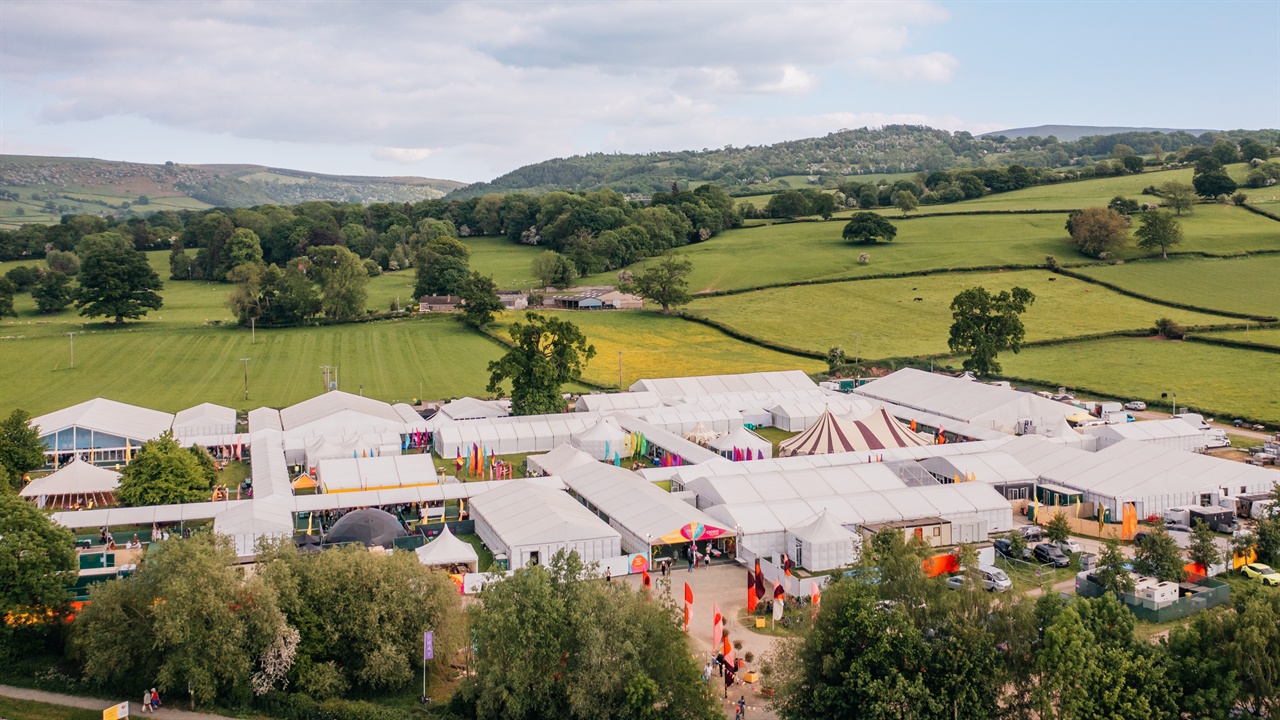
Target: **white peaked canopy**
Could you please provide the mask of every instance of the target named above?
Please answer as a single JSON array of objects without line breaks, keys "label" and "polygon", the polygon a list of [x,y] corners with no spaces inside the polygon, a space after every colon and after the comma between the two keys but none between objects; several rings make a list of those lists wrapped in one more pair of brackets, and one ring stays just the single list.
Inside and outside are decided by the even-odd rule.
[{"label": "white peaked canopy", "polygon": [[539,472],[546,475],[560,475],[572,469],[597,462],[593,456],[567,443],[558,446],[550,452],[543,454],[527,456],[526,461],[531,472]]},{"label": "white peaked canopy", "polygon": [[852,564],[856,560],[859,538],[824,509],[810,520],[787,530],[787,546],[797,564],[811,571],[824,571]]},{"label": "white peaked canopy", "polygon": [[572,436],[572,443],[593,458],[602,461],[611,459],[616,455],[626,455],[625,443],[628,436],[622,429],[616,420],[611,417],[600,418],[596,424]]},{"label": "white peaked canopy", "polygon": [[452,420],[465,420],[504,417],[510,414],[500,403],[485,401],[470,397],[463,397],[444,404],[439,408],[439,412],[444,414],[448,418]]},{"label": "white peaked canopy", "polygon": [[435,567],[451,567],[461,565],[469,566],[471,572],[476,572],[478,561],[478,555],[472,545],[457,538],[446,525],[441,533],[427,544],[420,547],[415,551],[419,562],[424,565]]},{"label": "white peaked canopy", "polygon": [[288,498],[271,497],[255,499],[220,513],[214,518],[214,533],[231,536],[235,544],[238,558],[254,555],[259,538],[286,538],[292,536],[294,528],[292,510],[292,504]]},{"label": "white peaked canopy", "polygon": [[769,458],[773,457],[772,443],[743,426],[725,436],[709,442],[708,447],[717,452],[722,456],[731,460],[735,459],[735,454],[744,460],[751,460]]},{"label": "white peaked canopy", "polygon": [[719,434],[707,429],[703,422],[698,422],[691,431],[683,436],[685,439],[700,445],[706,446],[717,438]]},{"label": "white peaked canopy", "polygon": [[101,468],[77,458],[69,464],[49,475],[34,480],[20,491],[19,495],[28,498],[39,498],[39,506],[62,504],[57,502],[59,498],[69,499],[83,496],[96,498],[97,504],[105,504],[113,501],[112,494],[119,485],[120,474],[112,471]]}]

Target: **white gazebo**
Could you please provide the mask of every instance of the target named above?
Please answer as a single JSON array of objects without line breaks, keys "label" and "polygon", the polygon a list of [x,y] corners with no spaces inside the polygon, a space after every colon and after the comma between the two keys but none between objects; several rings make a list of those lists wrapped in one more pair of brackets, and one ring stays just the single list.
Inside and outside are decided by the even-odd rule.
[{"label": "white gazebo", "polygon": [[115,505],[114,491],[119,487],[120,473],[101,468],[80,459],[76,459],[49,475],[34,480],[20,491],[20,497],[35,499],[38,507],[48,507],[67,508],[77,503],[86,507],[91,500],[97,506]]},{"label": "white gazebo", "polygon": [[624,456],[629,454],[628,448],[624,448],[628,435],[611,416],[600,419],[597,423],[581,432],[573,435],[571,440],[578,448],[595,459],[603,461],[609,461],[615,456]]},{"label": "white gazebo", "polygon": [[463,572],[477,572],[478,554],[472,545],[456,537],[446,525],[438,536],[415,551],[418,560],[422,565],[447,569],[453,571],[462,566],[466,568]]},{"label": "white gazebo", "polygon": [[698,422],[689,432],[683,435],[684,439],[688,440],[702,446],[706,446],[717,438],[719,434],[707,428],[702,422]]},{"label": "white gazebo", "polygon": [[708,448],[731,460],[751,460],[773,458],[773,448],[772,443],[743,426],[725,436],[709,442]]},{"label": "white gazebo", "polygon": [[816,572],[825,571],[849,565],[856,561],[860,538],[845,527],[824,509],[811,520],[787,530],[787,547],[792,549],[796,563],[808,570]]}]

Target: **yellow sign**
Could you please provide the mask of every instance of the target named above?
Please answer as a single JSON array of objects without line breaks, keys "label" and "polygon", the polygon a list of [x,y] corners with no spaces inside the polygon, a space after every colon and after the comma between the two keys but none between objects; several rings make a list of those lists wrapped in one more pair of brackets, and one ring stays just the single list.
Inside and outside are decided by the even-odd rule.
[{"label": "yellow sign", "polygon": [[120,720],[129,716],[129,703],[126,701],[108,708],[103,711],[103,720]]}]

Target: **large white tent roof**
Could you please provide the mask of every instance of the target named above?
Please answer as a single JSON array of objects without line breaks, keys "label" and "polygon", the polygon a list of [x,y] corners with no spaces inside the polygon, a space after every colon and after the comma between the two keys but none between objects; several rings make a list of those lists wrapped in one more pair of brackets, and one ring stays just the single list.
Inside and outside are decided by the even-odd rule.
[{"label": "large white tent roof", "polygon": [[619,538],[618,532],[565,492],[551,489],[532,483],[517,480],[505,483],[491,491],[471,498],[471,510],[477,516],[483,519],[508,548],[603,538]]},{"label": "large white tent roof", "polygon": [[618,411],[632,411],[658,407],[663,405],[661,398],[654,392],[641,391],[640,392],[606,393],[596,393],[579,396],[575,408],[577,412],[599,412],[606,413]]},{"label": "large white tent roof", "polygon": [[887,490],[905,487],[906,483],[882,462],[834,467],[804,469],[779,472],[762,472],[724,476],[703,477],[684,482],[683,488],[697,494],[700,506],[704,507],[726,503],[767,502],[833,495],[853,494],[875,490]]},{"label": "large white tent roof", "polygon": [[444,404],[439,408],[439,412],[444,414],[448,419],[459,420],[504,417],[510,414],[504,406],[496,402],[485,401],[470,397],[462,397]]},{"label": "large white tent roof", "polygon": [[568,472],[561,478],[570,489],[638,538],[647,539],[651,545],[664,543],[662,538],[691,525],[702,525],[726,530],[704,513],[635,474],[617,467],[602,464],[598,466],[585,466]]},{"label": "large white tent roof", "polygon": [[981,426],[994,427],[1010,426],[1020,420],[1031,420],[1038,423],[1047,423],[1051,420],[1063,418],[1076,412],[1076,408],[1035,395],[970,380],[951,377],[910,368],[906,368],[870,382],[854,390],[856,394]]},{"label": "large white tent roof", "polygon": [[60,469],[46,476],[34,480],[21,490],[19,495],[23,497],[33,497],[63,495],[76,495],[113,492],[119,486],[120,474],[94,465],[78,458]]},{"label": "large white tent roof", "polygon": [[832,516],[827,510],[823,509],[811,521],[788,528],[794,536],[814,544],[830,542],[848,541],[853,537],[853,533]]},{"label": "large white tent roof", "polygon": [[646,391],[657,393],[667,403],[704,396],[740,392],[769,392],[781,390],[799,390],[816,388],[816,384],[802,371],[794,370],[727,375],[720,375],[639,380],[630,387],[631,392]]},{"label": "large white tent roof", "polygon": [[1036,481],[1037,475],[1023,464],[1008,454],[999,451],[977,454],[944,456],[920,459],[918,462],[929,471],[951,478],[959,475],[963,481],[971,473],[975,481],[990,484],[1027,483]]},{"label": "large white tent roof", "polygon": [[561,475],[568,471],[584,465],[593,464],[599,462],[590,455],[568,443],[564,443],[547,453],[527,456],[526,460],[529,465],[530,469],[535,469],[550,475]]},{"label": "large white tent roof", "polygon": [[424,565],[435,566],[442,566],[464,564],[474,565],[478,563],[478,555],[475,549],[471,544],[459,539],[451,532],[446,524],[441,533],[435,538],[415,551],[419,562]]},{"label": "large white tent roof", "polygon": [[272,430],[279,431],[283,430],[281,422],[279,410],[267,407],[261,407],[249,411],[248,416],[248,426],[250,433],[254,433],[265,430]]},{"label": "large white tent roof", "polygon": [[761,453],[766,457],[772,457],[772,443],[766,439],[749,430],[744,426],[739,426],[736,430],[724,436],[710,441],[707,447],[718,452],[724,452],[736,449],[750,452],[751,457],[756,457],[757,453]]},{"label": "large white tent roof", "polygon": [[345,429],[372,429],[401,430],[407,419],[391,405],[385,402],[341,391],[330,391],[281,410],[280,415],[283,430],[290,432],[309,429],[316,424],[327,420],[330,426],[338,419],[337,427]]},{"label": "large white tent roof", "polygon": [[210,403],[203,403],[179,412],[174,416],[172,424],[174,435],[178,437],[234,434],[236,430],[236,413],[234,409]]},{"label": "large white tent roof", "polygon": [[1205,436],[1200,429],[1180,418],[1173,418],[1164,420],[1129,422],[1084,428],[1085,433],[1097,436],[1105,436],[1118,440],[1131,440],[1147,442],[1169,440],[1177,438],[1190,438],[1201,439]]},{"label": "large white tent roof", "polygon": [[103,398],[97,398],[31,419],[31,425],[39,428],[40,435],[44,435],[74,426],[112,435],[139,440],[148,440],[156,438],[171,429],[175,417],[171,414],[127,404]]}]

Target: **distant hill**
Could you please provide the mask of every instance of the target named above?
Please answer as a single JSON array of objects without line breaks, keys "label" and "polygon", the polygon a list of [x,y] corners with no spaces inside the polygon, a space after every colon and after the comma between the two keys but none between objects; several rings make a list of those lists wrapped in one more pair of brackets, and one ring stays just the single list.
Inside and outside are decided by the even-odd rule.
[{"label": "distant hill", "polygon": [[[144,214],[154,210],[223,206],[238,207],[266,204],[289,205],[307,201],[376,202],[416,202],[440,197],[465,185],[456,181],[415,177],[374,177],[330,175],[256,165],[185,165],[170,163],[161,165],[78,158],[0,155],[0,188],[18,196],[18,200],[4,203],[0,210],[0,224],[11,225],[21,222],[55,221],[63,212],[132,213]],[[141,196],[146,196],[145,204],[138,203]]]},{"label": "distant hill", "polygon": [[[1280,141],[1280,133],[1274,130],[1232,131],[1205,136],[1202,131],[1156,131],[1119,128],[1078,128],[1069,141],[1061,134],[1053,144],[1041,141],[1051,129],[1066,133],[1072,126],[1044,126],[1037,141],[1008,137],[997,140],[998,134],[978,136],[921,126],[891,125],[880,128],[845,129],[820,137],[788,141],[770,145],[634,154],[600,153],[553,159],[520,168],[486,183],[475,183],[452,193],[449,198],[467,198],[493,193],[612,189],[640,198],[671,187],[672,183],[691,185],[713,181],[735,195],[760,194],[807,186],[832,187],[846,180],[873,179],[901,173],[1019,164],[1029,167],[1061,167],[1108,158],[1117,142],[1126,144],[1145,155],[1159,146],[1163,153],[1194,145],[1211,144],[1216,136],[1240,140],[1250,136],[1264,143]],[[1080,135],[1091,131],[1124,131],[1117,134]]]},{"label": "distant hill", "polygon": [[978,137],[990,137],[1003,136],[1008,138],[1045,137],[1054,136],[1061,142],[1073,141],[1092,136],[1106,136],[1134,132],[1157,132],[1167,134],[1180,132],[1196,136],[1219,131],[1202,129],[1185,129],[1138,127],[1117,127],[1066,125],[1043,125],[1034,127],[1016,128],[985,133]]}]

